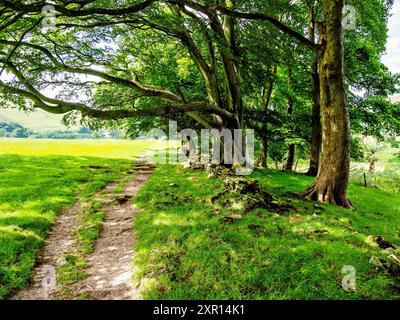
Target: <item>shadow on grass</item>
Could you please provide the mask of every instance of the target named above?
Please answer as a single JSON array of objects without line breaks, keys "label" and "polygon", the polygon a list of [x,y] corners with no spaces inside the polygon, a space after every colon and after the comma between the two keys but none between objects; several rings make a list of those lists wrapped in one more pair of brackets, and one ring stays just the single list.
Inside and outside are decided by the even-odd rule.
[{"label": "shadow on grass", "polygon": [[[221,179],[209,180],[205,172],[186,170],[178,166],[159,166],[134,201],[143,211],[136,216],[135,225],[137,237],[135,264],[138,270],[137,281],[145,298],[152,299],[388,299],[394,299],[400,295],[393,287],[395,280],[375,271],[369,263],[370,255],[380,255],[380,250],[367,244],[366,239],[370,232],[376,232],[390,239],[398,228],[393,222],[399,219],[397,207],[388,208],[383,219],[374,227],[369,225],[376,223],[373,207],[381,205],[378,194],[376,202],[364,215],[351,211],[326,205],[317,210],[314,203],[297,199],[289,199],[296,209],[280,214],[273,213],[263,209],[257,209],[246,213],[231,207],[216,207],[208,201],[221,189]],[[300,192],[313,180],[309,177],[267,170],[258,170],[248,179],[258,179],[263,186],[278,197],[287,191]],[[355,266],[357,276],[357,291],[347,292],[340,286],[343,277],[342,268],[347,265]],[[363,190],[354,189],[360,196],[354,201],[357,206],[368,206],[367,198],[363,197]],[[235,223],[222,223],[220,217],[241,215]]]}]

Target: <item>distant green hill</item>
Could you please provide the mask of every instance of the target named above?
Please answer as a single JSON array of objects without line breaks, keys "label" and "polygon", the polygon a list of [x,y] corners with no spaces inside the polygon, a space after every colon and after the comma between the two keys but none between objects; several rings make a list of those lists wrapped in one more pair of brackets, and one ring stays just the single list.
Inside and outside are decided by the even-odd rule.
[{"label": "distant green hill", "polygon": [[88,128],[78,126],[66,127],[61,123],[62,116],[50,114],[43,111],[32,112],[28,114],[15,109],[0,109],[0,137],[15,138],[57,139],[113,139],[122,137],[120,131],[110,130],[103,130],[93,131]]},{"label": "distant green hill", "polygon": [[80,127],[74,127],[68,128],[61,123],[62,117],[61,115],[56,115],[48,113],[44,111],[40,110],[35,111],[28,114],[23,111],[15,109],[0,109],[0,121],[6,122],[17,123],[26,128],[39,132],[61,130],[76,130]]}]

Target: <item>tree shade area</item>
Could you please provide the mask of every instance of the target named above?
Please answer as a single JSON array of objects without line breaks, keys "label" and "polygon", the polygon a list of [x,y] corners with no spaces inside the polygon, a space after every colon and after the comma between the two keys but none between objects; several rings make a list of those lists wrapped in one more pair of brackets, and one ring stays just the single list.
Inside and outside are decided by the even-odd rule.
[{"label": "tree shade area", "polygon": [[[17,123],[0,121],[0,138],[76,139],[76,142],[47,142],[47,149],[38,141],[0,140],[3,167],[7,181],[12,181],[13,169],[6,167],[14,160],[29,167],[40,160],[29,156],[43,156],[43,165],[65,165],[66,182],[74,188],[61,194],[67,205],[79,192],[80,175],[85,176],[82,190],[89,190],[85,200],[81,227],[74,232],[81,247],[73,247],[63,258],[66,262],[56,277],[66,286],[76,283],[90,288],[95,278],[88,263],[101,257],[94,244],[101,241],[100,225],[114,218],[109,214],[119,205],[122,213],[130,210],[125,200],[131,198],[144,211],[133,224],[138,236],[136,246],[137,282],[145,298],[200,299],[220,298],[253,299],[357,299],[398,298],[400,268],[398,216],[400,181],[399,157],[400,107],[396,94],[400,92],[400,76],[383,63],[382,56],[387,52],[388,24],[395,0],[301,0],[297,1],[277,0],[56,0],[52,1],[0,0],[0,108],[14,108],[29,113],[38,110],[63,116],[62,124],[81,130],[36,133]],[[176,123],[176,130],[189,130],[200,135],[205,129],[221,133],[219,143],[204,151],[212,158],[218,154],[218,162],[194,164],[190,161],[185,169],[171,164],[155,167],[142,160],[149,155],[144,145],[160,151],[162,142],[144,139],[149,132],[171,131],[171,123]],[[35,236],[36,241],[26,261],[19,261],[11,245],[3,254],[9,260],[0,269],[0,296],[6,297],[25,286],[32,275],[36,254],[61,208],[59,203]],[[227,136],[244,136],[242,129],[254,132],[255,170],[249,177],[236,177],[239,161],[249,149],[249,140],[229,145]],[[336,280],[340,278],[340,266],[353,264],[364,281],[359,291],[347,291],[331,282],[332,271]],[[97,298],[95,293],[64,290],[55,297],[81,296]],[[86,187],[89,172],[104,183],[95,188]],[[323,271],[309,287],[304,280],[319,268]],[[36,227],[25,227],[22,220],[21,230],[33,237]],[[284,274],[297,267],[300,272],[289,281]],[[385,274],[370,278],[371,264]],[[215,247],[208,267],[203,253]],[[130,151],[130,142],[115,139],[141,139]],[[12,233],[10,220],[5,219],[4,231]],[[190,137],[181,144],[181,150],[194,143]],[[231,271],[218,272],[220,265],[230,265]],[[118,178],[112,192],[105,186]],[[320,281],[324,287],[322,291],[312,291]],[[136,189],[149,179],[136,198]],[[128,170],[126,166],[134,158],[134,169]],[[19,272],[9,271],[21,264],[23,268]],[[369,196],[377,201],[368,208]],[[239,273],[238,286],[231,276]],[[0,219],[3,210],[0,190]],[[173,159],[171,149],[163,152]],[[78,139],[94,138],[90,143]],[[94,140],[109,137],[109,142]],[[143,285],[141,276],[150,280]],[[105,160],[112,152],[114,160]],[[289,254],[282,249],[290,245]],[[335,260],[338,251],[342,258]]]}]

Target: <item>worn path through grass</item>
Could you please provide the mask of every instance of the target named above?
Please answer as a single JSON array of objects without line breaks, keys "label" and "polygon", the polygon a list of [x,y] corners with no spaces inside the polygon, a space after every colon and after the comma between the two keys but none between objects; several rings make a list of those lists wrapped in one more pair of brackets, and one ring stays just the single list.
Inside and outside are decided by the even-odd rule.
[{"label": "worn path through grass", "polygon": [[110,182],[121,177],[132,165],[132,161],[85,157],[52,156],[40,157],[31,157],[15,155],[0,155],[0,299],[5,298],[20,288],[25,287],[31,278],[37,255],[58,215],[63,209],[71,206],[76,202],[77,198],[86,199]]},{"label": "worn path through grass", "polygon": [[[59,213],[74,204],[78,198],[85,201],[109,183],[125,175],[132,166],[132,161],[145,153],[149,146],[148,142],[143,141],[83,140],[44,140],[22,139],[0,139],[0,299],[7,298],[21,288],[26,287],[32,277],[37,255]],[[101,214],[89,217],[87,223],[96,224],[101,218]],[[92,234],[88,232],[82,236],[90,238]],[[90,232],[95,233],[95,229]]]},{"label": "worn path through grass", "polygon": [[50,299],[102,299],[107,300],[138,299],[139,295],[132,282],[132,265],[134,238],[132,224],[136,209],[131,200],[146,181],[153,169],[151,165],[138,163],[130,170],[128,175],[106,186],[103,190],[84,202],[80,201],[60,215],[45,244],[38,259],[40,263],[35,269],[33,280],[29,288],[18,293],[13,299],[35,300]]}]

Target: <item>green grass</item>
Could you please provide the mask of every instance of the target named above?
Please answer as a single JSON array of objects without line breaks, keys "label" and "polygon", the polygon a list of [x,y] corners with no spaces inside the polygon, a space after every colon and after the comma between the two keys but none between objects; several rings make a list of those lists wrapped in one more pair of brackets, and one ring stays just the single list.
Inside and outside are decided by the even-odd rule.
[{"label": "green grass", "polygon": [[[143,141],[83,140],[44,140],[22,139],[0,139],[0,299],[7,297],[18,289],[27,286],[31,277],[35,263],[37,254],[58,214],[63,207],[69,206],[75,202],[77,195],[84,201],[108,183],[121,177],[132,165],[131,159],[144,154],[150,144]],[[76,236],[81,243],[84,252],[89,252],[94,240],[98,235],[102,217],[101,210],[95,210],[89,205],[89,209],[82,213],[81,220],[82,226],[91,226],[91,228],[82,228]],[[83,256],[78,256],[76,261],[68,265],[81,267],[84,262]],[[72,281],[73,275],[64,273],[67,282]],[[89,168],[97,166],[101,168]],[[77,277],[83,276],[78,273]]]},{"label": "green grass", "polygon": [[[400,220],[400,196],[391,194],[375,189],[350,185],[349,193],[356,210],[352,211],[325,205],[321,209],[313,203],[285,196],[285,192],[303,192],[313,179],[304,176],[268,170],[258,170],[249,179],[259,179],[264,187],[278,197],[290,202],[296,209],[286,213],[278,214],[259,209],[244,213],[237,209],[222,206],[218,210],[207,201],[221,189],[221,179],[209,180],[205,172],[188,170],[172,166],[159,166],[148,182],[141,190],[135,201],[143,211],[135,219],[135,230],[137,237],[135,265],[138,270],[136,281],[145,299],[400,299],[399,287],[394,278],[387,276],[376,270],[370,265],[369,260],[372,255],[384,257],[381,249],[371,246],[366,242],[368,235],[382,235],[389,241],[399,244]],[[356,268],[356,292],[347,292],[341,287],[342,267],[350,264]],[[219,221],[221,217],[239,213],[244,217],[234,224],[226,224]],[[259,225],[262,232],[256,232],[248,227],[252,224]],[[325,229],[328,233],[316,234],[312,231]]]},{"label": "green grass", "polygon": [[[210,204],[209,199],[221,190],[221,179],[209,180],[205,172],[186,170],[178,166],[159,166],[134,201],[144,210],[136,216],[135,229],[137,238],[135,264],[138,271],[135,280],[139,285],[145,299],[153,299],[396,299],[400,298],[398,281],[374,269],[369,262],[371,256],[387,257],[380,249],[369,245],[366,240],[369,235],[381,235],[391,242],[399,245],[400,229],[400,196],[376,189],[350,185],[349,193],[356,210],[351,211],[326,205],[321,209],[313,203],[287,197],[286,192],[303,192],[313,179],[308,177],[270,170],[258,170],[248,179],[259,179],[264,188],[285,201],[289,201],[296,209],[289,212],[279,214],[258,209],[244,214],[239,207],[223,207]],[[57,273],[59,284],[70,284],[85,277],[85,255],[93,250],[93,243],[98,236],[103,218],[102,208],[96,203],[90,201],[90,196],[109,182],[120,178],[131,165],[136,156],[144,153],[147,147],[145,142],[120,141],[63,141],[0,139],[0,298],[9,297],[15,290],[27,286],[32,274],[37,254],[51,226],[62,208],[70,206],[78,195],[89,205],[80,215],[81,227],[75,236],[80,245],[79,252],[73,252],[65,258],[69,262]],[[357,273],[357,291],[347,292],[341,288],[342,268],[345,264],[354,266]],[[234,224],[220,223],[220,217],[240,214],[244,217]],[[122,189],[126,180],[122,179],[116,190]],[[323,229],[328,233],[316,234],[312,232]],[[260,226],[256,230],[248,225]]]},{"label": "green grass", "polygon": [[105,158],[128,159],[134,159],[138,156],[144,156],[149,149],[164,148],[165,142],[157,142],[122,140],[68,140],[34,139],[0,138],[0,154],[16,154],[30,156],[51,156],[55,155],[78,156],[89,156]]},{"label": "green grass", "polygon": [[[0,155],[0,298],[4,298],[15,289],[26,286],[31,277],[36,255],[57,215],[61,209],[74,203],[78,193],[83,198],[87,197],[102,188],[105,184],[118,178],[131,166],[132,162],[127,160],[105,159],[89,157],[48,156],[44,157],[31,157],[15,155]],[[89,166],[101,166],[101,169],[90,169]]]},{"label": "green grass", "polygon": [[400,157],[395,157],[386,163],[384,171],[377,171],[373,173],[366,169],[360,169],[352,171],[350,177],[352,182],[359,185],[365,185],[365,179],[368,186],[372,186],[376,188],[395,193],[400,193]]},{"label": "green grass", "polygon": [[104,217],[104,213],[102,210],[102,203],[90,199],[85,200],[80,200],[81,204],[81,209],[78,215],[78,220],[79,226],[74,235],[74,240],[76,244],[72,249],[63,253],[62,258],[66,261],[57,268],[57,284],[63,286],[59,292],[61,298],[64,297],[68,298],[71,297],[71,290],[68,290],[66,286],[73,284],[80,280],[85,279],[87,275],[86,270],[88,264],[86,255],[93,252],[96,239],[100,236],[100,232]]}]

